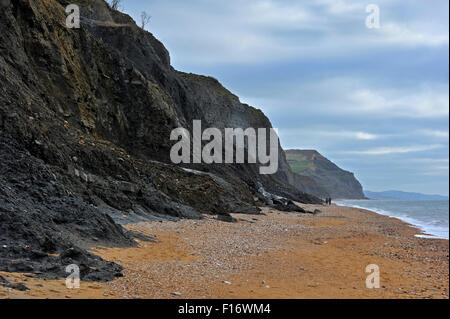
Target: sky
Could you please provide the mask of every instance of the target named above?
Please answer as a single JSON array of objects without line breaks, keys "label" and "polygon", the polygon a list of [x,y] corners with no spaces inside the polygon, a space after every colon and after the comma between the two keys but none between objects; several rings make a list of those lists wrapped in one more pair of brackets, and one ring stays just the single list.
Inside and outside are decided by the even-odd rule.
[{"label": "sky", "polygon": [[[315,149],[342,168],[353,172],[365,189],[375,191],[395,189],[433,194],[449,195],[449,2],[445,0],[374,0],[370,1],[332,0],[291,1],[283,0],[123,0],[123,10],[138,21],[142,10],[152,15],[147,29],[163,42],[170,53],[172,65],[178,70],[213,76],[239,97],[241,101],[264,111],[279,132],[281,144],[286,149]],[[368,28],[365,21],[372,12],[365,12],[370,3],[379,7],[379,28]]]}]

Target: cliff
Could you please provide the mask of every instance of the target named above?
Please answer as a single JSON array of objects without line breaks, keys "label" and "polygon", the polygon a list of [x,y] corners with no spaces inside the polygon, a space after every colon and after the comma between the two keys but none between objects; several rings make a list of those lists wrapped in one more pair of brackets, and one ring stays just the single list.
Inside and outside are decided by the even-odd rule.
[{"label": "cliff", "polygon": [[[310,193],[323,198],[326,197],[345,199],[363,199],[365,198],[361,184],[355,177],[353,173],[343,170],[316,151],[314,150],[287,150],[286,153],[287,160],[293,171],[300,175],[306,176],[312,179],[318,187],[312,184],[304,189]],[[305,179],[301,179],[305,185]]]},{"label": "cliff", "polygon": [[[275,199],[282,198],[281,205],[287,205],[290,200],[306,203],[321,203],[320,199],[304,192],[301,178],[295,176],[287,163],[283,150],[279,147],[279,169],[275,175],[260,175],[255,164],[221,165],[173,165],[169,159],[170,149],[173,143],[169,138],[172,130],[177,127],[191,128],[193,119],[202,120],[203,127],[272,127],[262,111],[244,104],[213,78],[179,72],[172,68],[168,51],[152,34],[139,28],[129,16],[110,9],[103,0],[45,0],[11,1],[1,1],[0,20],[0,243],[0,270],[23,271],[46,277],[66,276],[64,267],[72,263],[80,264],[84,280],[108,280],[120,275],[120,266],[100,259],[84,250],[93,245],[134,246],[133,234],[122,228],[121,224],[150,220],[176,220],[180,218],[202,218],[203,214],[219,215],[227,219],[232,212],[259,213],[258,205],[272,205]],[[81,29],[67,29],[65,7],[74,3],[81,8]]]}]

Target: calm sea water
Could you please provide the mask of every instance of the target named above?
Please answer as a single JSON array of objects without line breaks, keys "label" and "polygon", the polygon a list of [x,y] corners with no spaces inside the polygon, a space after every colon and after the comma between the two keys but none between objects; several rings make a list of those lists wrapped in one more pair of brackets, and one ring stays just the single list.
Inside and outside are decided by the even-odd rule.
[{"label": "calm sea water", "polygon": [[429,201],[395,200],[343,200],[335,202],[336,205],[362,208],[384,215],[397,218],[402,220],[419,228],[428,234],[433,235],[432,238],[442,238],[449,239],[449,200]]}]

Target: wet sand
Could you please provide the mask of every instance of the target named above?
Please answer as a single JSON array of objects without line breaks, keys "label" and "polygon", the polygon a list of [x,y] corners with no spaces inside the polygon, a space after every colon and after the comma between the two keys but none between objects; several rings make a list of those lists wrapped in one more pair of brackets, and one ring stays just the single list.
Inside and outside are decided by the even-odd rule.
[{"label": "wet sand", "polygon": [[[265,215],[232,215],[240,221],[236,223],[227,223],[208,217],[200,221],[184,220],[177,222],[149,222],[130,225],[125,227],[143,234],[157,236],[158,243],[139,241],[139,248],[94,248],[93,252],[124,267],[124,276],[107,283],[91,283],[82,281],[80,289],[66,289],[65,280],[45,280],[27,277],[23,274],[0,272],[0,276],[15,282],[23,282],[31,290],[24,292],[0,287],[0,298],[201,298],[416,298],[449,298],[449,240],[414,237],[421,231],[399,220],[360,209],[335,206],[301,205],[309,210],[320,209],[324,212],[316,216],[265,210]],[[380,270],[380,288],[366,289],[366,266],[370,264],[376,264]]]}]

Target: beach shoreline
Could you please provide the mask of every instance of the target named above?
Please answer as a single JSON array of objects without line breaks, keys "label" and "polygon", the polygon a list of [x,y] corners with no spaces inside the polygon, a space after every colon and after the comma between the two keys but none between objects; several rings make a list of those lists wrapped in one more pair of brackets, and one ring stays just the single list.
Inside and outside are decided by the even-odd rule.
[{"label": "beach shoreline", "polygon": [[[422,231],[400,220],[362,209],[341,206],[301,205],[308,210],[320,209],[322,213],[318,215],[291,213],[265,210],[263,215],[233,214],[238,223],[226,223],[209,216],[202,220],[183,220],[176,222],[148,222],[126,225],[127,229],[146,235],[156,236],[157,242],[138,241],[139,248],[115,248],[97,247],[91,250],[106,260],[114,261],[124,267],[124,277],[105,283],[81,282],[81,289],[66,289],[65,280],[46,280],[28,277],[23,274],[0,272],[0,276],[26,285],[31,290],[23,292],[0,286],[0,298],[105,298],[109,299],[148,298],[251,298],[279,299],[284,298],[448,298],[449,280],[449,240],[416,237]],[[380,272],[380,288],[366,288],[367,265],[378,265]]]},{"label": "beach shoreline", "polygon": [[[398,219],[420,230],[422,234],[417,234],[418,237],[436,239],[449,239],[448,230],[448,221],[446,225],[442,220],[440,225],[437,225],[433,218],[442,218],[439,216],[433,216],[431,219],[432,223],[430,225],[430,220],[427,221],[422,219],[420,220],[411,211],[411,206],[417,203],[434,203],[435,201],[419,200],[421,201],[401,200],[389,199],[385,200],[379,199],[369,199],[349,200],[344,199],[332,201],[338,206],[341,206],[366,210],[382,215]],[[379,203],[385,203],[386,201],[393,203],[404,203],[408,205],[407,212],[398,207],[381,208]],[[434,209],[427,206],[427,210]],[[446,214],[448,217],[448,208]],[[448,200],[447,202],[447,209],[448,207]],[[440,202],[445,202],[443,201],[437,201]]]}]

